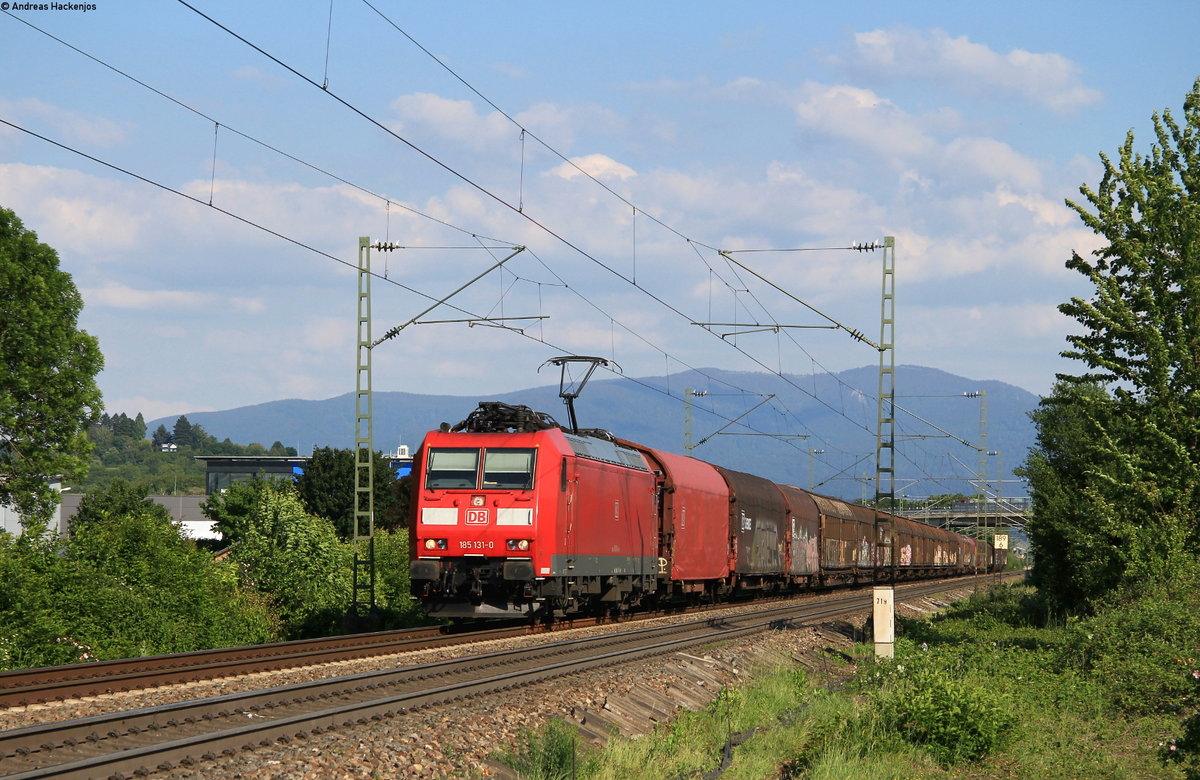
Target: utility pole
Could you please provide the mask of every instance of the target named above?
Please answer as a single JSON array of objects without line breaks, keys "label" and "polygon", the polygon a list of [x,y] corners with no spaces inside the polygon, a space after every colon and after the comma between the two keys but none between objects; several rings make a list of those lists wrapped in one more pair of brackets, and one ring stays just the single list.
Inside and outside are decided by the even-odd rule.
[{"label": "utility pole", "polygon": [[[895,454],[894,441],[895,407],[895,238],[889,235],[883,239],[880,336],[878,346],[880,360],[877,401],[875,525],[873,616],[874,640],[876,657],[894,657],[895,615],[895,586],[894,525],[890,518],[883,515],[882,504],[886,498],[890,509],[894,510]],[[889,575],[884,585],[881,568],[886,564]]]},{"label": "utility pole", "polygon": [[[975,536],[977,543],[986,541],[987,516],[985,515],[988,496],[988,471],[987,458],[989,453],[987,446],[987,393],[986,389],[962,394],[969,398],[978,398],[980,402],[979,413],[979,442],[976,448],[978,453],[976,480],[979,497],[976,501],[976,519]],[[979,550],[982,546],[978,544],[974,562],[975,580],[975,588],[978,589],[978,577],[980,570]]]},{"label": "utility pole", "polygon": [[433,304],[411,319],[390,329],[381,337],[373,340],[371,330],[371,275],[370,253],[372,248],[383,252],[404,248],[392,243],[371,244],[370,237],[360,237],[358,253],[358,315],[356,357],[354,507],[352,590],[352,601],[349,616],[352,620],[361,621],[369,617],[375,609],[375,566],[374,521],[375,516],[372,373],[372,350],[381,343],[395,337],[405,328],[499,267],[524,250],[522,246],[513,247],[510,254]]},{"label": "utility pole", "polygon": [[372,366],[370,237],[360,237],[358,253],[358,317],[357,324],[355,418],[354,524],[352,539],[352,554],[353,558],[351,618],[360,621],[367,618],[375,608],[374,523],[374,487]]},{"label": "utility pole", "polygon": [[810,449],[807,450],[808,458],[808,475],[808,487],[809,491],[812,491],[814,487],[813,466],[813,456],[826,453],[824,449]]},{"label": "utility pole", "polygon": [[[986,389],[981,389],[980,394],[980,433],[978,467],[977,466],[980,496],[978,507],[980,515],[976,526],[982,525],[978,533],[981,541],[990,543],[987,532],[989,518],[987,513],[988,489],[987,477],[988,473],[987,422],[987,396]],[[977,574],[980,564],[978,551],[983,548],[981,544],[977,545],[976,564]],[[985,573],[988,567],[984,567]]]}]

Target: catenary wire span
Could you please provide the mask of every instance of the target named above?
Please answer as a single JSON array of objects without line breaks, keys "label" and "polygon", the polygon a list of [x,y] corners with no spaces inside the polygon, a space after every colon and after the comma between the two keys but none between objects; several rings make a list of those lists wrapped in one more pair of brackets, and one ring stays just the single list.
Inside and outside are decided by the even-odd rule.
[{"label": "catenary wire span", "polygon": [[[202,119],[213,123],[214,131],[213,179],[215,184],[216,136],[223,129],[314,171],[380,200],[388,211],[393,204],[416,215],[468,235],[477,240],[482,239],[502,243],[500,239],[489,237],[437,218],[405,205],[318,165],[314,164],[261,139],[237,129],[92,54],[23,19],[17,19],[28,27],[86,58],[134,83]],[[707,374],[701,370],[686,363],[653,343],[634,329],[618,321],[610,314],[589,301],[591,305],[606,316],[615,324],[620,324],[622,328],[671,360],[718,383],[731,387],[736,386]],[[801,428],[808,428],[796,415],[785,407],[785,411]],[[559,277],[562,286],[583,297],[577,289],[568,285]],[[634,279],[628,279],[633,286],[643,289]],[[702,242],[690,240],[693,245],[708,246]],[[209,206],[214,206],[210,190]],[[539,258],[539,262],[549,270],[549,266]],[[320,85],[327,92],[327,82]],[[715,410],[711,410],[714,416],[721,417]],[[309,79],[304,79],[310,83],[316,83]],[[754,394],[743,389],[743,393]],[[387,280],[386,271],[383,278]]]},{"label": "catenary wire span", "polygon": [[[268,58],[306,82],[321,89],[351,110],[382,129],[462,181],[503,206],[519,214],[538,228],[580,254],[606,271],[636,288],[662,306],[681,317],[687,317],[678,308],[661,297],[648,290],[643,286],[638,284],[635,277],[629,277],[590,253],[585,251],[567,239],[538,220],[531,217],[523,211],[521,204],[515,206],[477,183],[469,177],[457,171],[389,129],[380,122],[342,98],[328,90],[327,70],[325,84],[319,84],[254,44],[215,21],[183,0],[179,0],[180,3]],[[382,200],[390,208],[391,203],[397,202],[392,200],[353,183],[326,170],[280,150],[271,145],[229,127],[185,104],[147,85],[67,43],[53,36],[49,36],[87,57],[138,83],[186,109],[214,123],[214,134],[221,129],[225,129],[235,133],[251,141],[321,173]],[[286,235],[257,224],[233,212],[203,202],[187,194],[105,162],[96,158],[65,146],[42,136],[36,136],[46,141],[79,154],[100,164],[106,165],[125,174],[170,191],[181,196],[209,206],[238,220],[272,234],[284,240],[337,261],[337,262],[354,267],[348,263]],[[714,251],[719,251],[715,247],[687,236],[656,218],[650,213],[640,209],[602,182],[589,174],[573,162],[555,150],[535,135],[529,132],[530,138],[544,146],[584,175],[608,191],[623,202],[629,205],[635,215],[640,211],[642,216],[653,221],[681,238],[685,239],[693,248],[700,247]],[[869,433],[868,429],[858,421],[848,416],[843,409],[837,409],[814,392],[798,384],[782,371],[782,364],[777,368],[773,368],[741,347],[735,344],[730,344],[733,348],[768,372],[778,377],[805,395],[810,397]],[[757,296],[746,286],[738,287],[726,280],[715,272],[712,265],[702,257],[702,253],[697,250],[697,254],[717,277],[728,287],[732,289],[741,289],[748,293],[751,299],[759,309],[768,314],[767,308]],[[481,237],[474,233],[429,216],[398,203],[399,207],[404,208],[420,216],[428,218],[459,231],[469,234],[477,240]],[[643,336],[621,322],[621,327],[653,348],[663,353],[665,358],[673,359],[667,352],[653,344]],[[481,98],[511,121],[516,122],[510,116],[472,87],[464,80],[456,74],[450,71],[458,79]],[[785,331],[786,338],[809,357],[814,365],[821,365],[789,332]],[[579,290],[568,284],[555,274],[565,288],[571,290],[573,294],[578,295],[599,311],[604,312],[601,308],[581,294]],[[867,394],[850,386],[822,365],[823,370],[846,388],[856,393]],[[426,298],[432,297],[389,279],[384,278],[384,281],[395,284],[399,287]],[[807,249],[784,250],[740,250],[743,251],[819,251],[815,248],[805,248]],[[553,346],[543,338],[537,338],[526,336],[549,346]],[[26,132],[31,132],[10,123],[4,123],[17,129]],[[553,273],[552,269],[539,257],[539,262]],[[365,4],[377,13],[381,13],[367,1]],[[415,44],[432,57],[432,55],[413,39]],[[736,269],[731,268],[734,278],[739,280]],[[614,325],[618,324],[616,319],[606,314]],[[411,40],[410,36],[398,27],[395,28]],[[687,364],[676,358],[677,364],[686,366]],[[677,397],[667,389],[666,394],[672,397]],[[522,127],[522,138],[528,130]],[[828,249],[845,249],[845,247],[829,247]],[[715,381],[713,377],[706,375],[709,381]],[[730,385],[722,380],[717,379],[721,384]],[[457,307],[451,306],[459,311],[463,311]],[[722,339],[723,343],[729,344],[729,342]],[[662,389],[653,388],[662,393]],[[493,241],[500,241],[497,239],[487,239]],[[445,67],[441,60],[437,61]],[[39,29],[43,34],[50,35]],[[710,328],[704,328],[711,333]],[[330,13],[332,17],[332,3]],[[801,422],[797,419],[797,423]]]},{"label": "catenary wire span", "polygon": [[[345,260],[302,241],[222,207],[208,203],[202,199],[53,139],[1,118],[1,124],[109,169],[229,217],[248,226],[266,233],[300,248],[357,271],[358,267],[356,263]],[[430,301],[437,302],[439,298],[380,275],[376,272],[371,272],[372,277]],[[544,338],[529,334],[520,329],[499,325],[504,329],[559,352],[567,352],[564,347]],[[677,399],[668,390],[632,377],[616,374],[624,379],[644,388]],[[445,306],[473,319],[484,320],[489,318],[448,302],[442,302]],[[712,415],[730,421],[734,420],[713,410]],[[484,247],[493,251],[496,247]],[[664,356],[670,358],[668,353],[663,352]],[[721,380],[709,377],[713,381]]]},{"label": "catenary wire span", "polygon": [[[45,36],[204,120],[214,124],[214,157],[211,184],[215,184],[216,135],[222,128],[283,157],[380,200],[388,210],[394,205],[416,215],[470,236],[484,248],[483,240],[504,244],[501,239],[486,236],[424,213],[376,192],[351,180],[281,149],[261,139],[226,124],[204,112],[76,46],[23,19],[17,19],[27,26]],[[621,327],[670,359],[710,379],[732,387],[736,386],[712,377],[704,372],[671,355],[667,351],[651,342],[635,330],[621,323]],[[568,285],[556,275],[560,282],[557,286],[563,287],[582,297],[578,290]],[[615,323],[619,322],[612,315],[589,301],[591,305]],[[214,206],[211,185],[208,204],[220,211],[224,210]],[[425,295],[402,285],[397,285],[408,291]],[[109,166],[124,173],[131,173],[116,166]],[[549,270],[549,266],[539,258],[539,262]],[[517,276],[514,281],[529,281]],[[390,281],[385,270],[383,280]],[[97,158],[90,159],[103,163]],[[230,216],[238,216],[226,211]],[[715,416],[722,416],[714,411]]]},{"label": "catenary wire span", "polygon": [[[638,284],[630,277],[586,250],[494,192],[417,145],[335,92],[324,87],[292,66],[183,0],[176,0],[182,5],[303,81],[327,94],[335,101],[411,149],[457,179],[499,205],[531,223],[536,228],[607,272],[638,290],[678,317],[691,322],[691,318],[674,305],[655,293]],[[740,347],[731,345],[737,351],[771,374],[840,415],[856,426],[866,429],[863,425],[809,392],[786,375],[776,371],[767,364]],[[674,229],[664,225],[672,232],[701,246],[719,251],[707,243],[688,238]]]}]

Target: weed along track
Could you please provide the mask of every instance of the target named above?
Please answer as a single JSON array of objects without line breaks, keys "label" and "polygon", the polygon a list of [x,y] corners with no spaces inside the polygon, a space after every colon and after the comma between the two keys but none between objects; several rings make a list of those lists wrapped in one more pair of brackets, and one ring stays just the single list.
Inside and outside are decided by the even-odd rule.
[{"label": "weed along track", "polygon": [[[16,777],[106,777],[158,771],[207,773],[215,760],[255,749],[283,755],[301,750],[305,741],[333,734],[335,739],[415,712],[447,718],[464,707],[476,711],[506,707],[518,690],[611,667],[622,667],[659,656],[689,652],[702,645],[734,640],[774,629],[826,620],[867,609],[869,595],[841,594],[834,598],[804,601],[649,627],[610,627],[604,634],[580,638],[539,637],[543,643],[458,658],[162,705],[0,732],[0,775]],[[905,599],[938,589],[926,584],[905,591]],[[659,711],[659,718],[669,717],[671,712]]]}]

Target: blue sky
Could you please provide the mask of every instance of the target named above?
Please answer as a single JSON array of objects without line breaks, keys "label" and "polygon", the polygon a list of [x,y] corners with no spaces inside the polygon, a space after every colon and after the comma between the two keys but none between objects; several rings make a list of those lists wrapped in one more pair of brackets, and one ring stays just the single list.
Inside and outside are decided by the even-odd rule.
[{"label": "blue sky", "polygon": [[[283,398],[326,398],[354,390],[357,238],[389,239],[413,248],[374,257],[374,335],[409,319],[522,244],[525,251],[424,319],[542,317],[508,322],[526,333],[460,323],[414,325],[374,351],[375,389],[481,397],[553,380],[537,367],[563,352],[605,356],[633,377],[707,367],[802,374],[876,364],[876,352],[836,331],[787,329],[720,338],[691,322],[820,324],[807,309],[732,267],[715,251],[837,247],[896,236],[896,360],[1046,393],[1056,371],[1075,369],[1058,357],[1071,326],[1054,307],[1089,290],[1063,263],[1098,246],[1063,201],[1099,179],[1099,152],[1113,153],[1131,128],[1146,151],[1154,111],[1176,111],[1200,72],[1194,37],[1200,8],[1191,2],[940,3],[465,3],[329,2],[194,2],[197,9],[301,74],[293,73],[181,3],[96,0],[91,11],[11,10],[0,14],[0,118],[109,165],[0,124],[0,201],[54,247],[85,298],[82,326],[99,337],[107,364],[99,379],[109,411],[156,416],[236,407]],[[879,333],[880,255],[831,249],[735,255],[789,293],[874,339]],[[108,166],[190,195],[191,201]]]}]

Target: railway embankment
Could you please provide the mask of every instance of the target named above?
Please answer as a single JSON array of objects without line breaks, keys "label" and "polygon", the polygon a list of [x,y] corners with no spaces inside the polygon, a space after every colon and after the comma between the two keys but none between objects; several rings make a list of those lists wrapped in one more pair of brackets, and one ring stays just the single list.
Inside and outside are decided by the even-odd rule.
[{"label": "railway embankment", "polygon": [[[759,642],[738,658],[740,682],[703,707],[656,725],[640,738],[608,740],[603,748],[587,747],[571,731],[555,725],[526,734],[504,762],[529,769],[571,765],[574,777],[603,779],[627,777],[736,779],[858,777],[974,778],[1050,777],[1189,778],[1200,776],[1200,621],[1185,599],[1169,587],[1074,620],[1049,619],[1038,596],[1030,588],[1014,587],[987,594],[967,593],[941,610],[911,604],[903,610],[894,660],[874,660],[869,646],[853,643],[853,631],[826,633],[818,628],[781,658]],[[550,777],[553,771],[525,772],[523,777]]]}]

